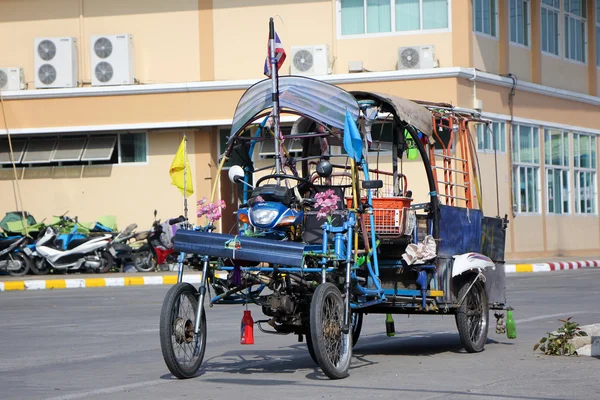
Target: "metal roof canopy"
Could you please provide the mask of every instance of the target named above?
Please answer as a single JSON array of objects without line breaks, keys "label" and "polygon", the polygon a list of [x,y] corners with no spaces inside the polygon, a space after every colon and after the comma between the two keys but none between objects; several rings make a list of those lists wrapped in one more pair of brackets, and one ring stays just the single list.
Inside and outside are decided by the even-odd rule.
[{"label": "metal roof canopy", "polygon": [[[317,80],[301,76],[280,76],[279,81],[279,103],[280,109],[289,109],[303,115],[336,128],[343,129],[347,109],[355,121],[359,118],[359,108],[356,99],[348,92],[336,86]],[[229,139],[228,144],[250,123],[263,111],[272,107],[272,83],[270,79],[265,79],[250,87],[241,97],[236,108],[232,123],[231,135]]]}]

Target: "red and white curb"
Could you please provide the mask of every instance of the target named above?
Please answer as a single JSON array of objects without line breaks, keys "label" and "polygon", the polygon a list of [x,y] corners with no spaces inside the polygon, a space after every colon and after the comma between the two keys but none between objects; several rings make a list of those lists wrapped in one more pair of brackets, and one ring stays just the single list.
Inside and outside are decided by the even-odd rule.
[{"label": "red and white curb", "polygon": [[547,272],[563,270],[570,270],[586,268],[596,268],[600,267],[600,260],[586,260],[582,261],[574,261],[554,262],[544,263],[522,264],[505,264],[505,273],[519,273],[542,272]]}]

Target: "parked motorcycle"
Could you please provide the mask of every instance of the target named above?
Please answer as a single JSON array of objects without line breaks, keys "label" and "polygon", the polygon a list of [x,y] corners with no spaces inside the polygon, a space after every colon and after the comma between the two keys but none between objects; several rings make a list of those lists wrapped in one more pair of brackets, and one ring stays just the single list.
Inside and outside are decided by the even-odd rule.
[{"label": "parked motorcycle", "polygon": [[137,224],[131,224],[116,236],[110,244],[110,248],[114,249],[116,253],[115,261],[120,270],[123,270],[126,265],[131,264],[140,272],[148,272],[154,270],[156,263],[153,254],[147,241],[150,231],[136,233],[133,231],[137,228]]},{"label": "parked motorcycle", "polygon": [[170,265],[177,264],[177,259],[178,255],[174,253],[172,240],[176,229],[182,226],[187,220],[184,216],[180,216],[177,218],[173,218],[161,223],[160,219],[156,220],[157,212],[155,209],[154,214],[154,220],[152,228],[149,232],[147,239],[149,246],[149,248],[154,258],[156,265],[158,265],[161,270],[168,270]]},{"label": "parked motorcycle", "polygon": [[[42,237],[40,237],[35,245],[35,251],[33,255],[37,258],[35,264],[32,268],[34,273],[41,274],[49,272],[50,267],[58,270],[71,271],[85,269],[92,270],[99,273],[104,273],[110,271],[114,264],[115,250],[109,246],[113,235],[107,234],[96,236],[90,236],[79,239],[71,240],[67,246],[67,249],[62,249],[57,245],[56,240],[59,235],[59,230],[54,226],[49,226]],[[74,226],[72,233],[76,233],[77,226]]]},{"label": "parked motorcycle", "polygon": [[12,276],[22,276],[28,273],[32,265],[32,261],[30,257],[31,251],[25,246],[29,239],[25,236],[0,237],[0,270],[3,270],[7,272]]}]

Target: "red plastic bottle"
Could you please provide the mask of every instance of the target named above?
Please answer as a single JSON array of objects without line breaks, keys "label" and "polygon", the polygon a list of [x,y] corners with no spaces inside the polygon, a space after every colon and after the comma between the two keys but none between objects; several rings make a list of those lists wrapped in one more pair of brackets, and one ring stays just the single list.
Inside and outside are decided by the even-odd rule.
[{"label": "red plastic bottle", "polygon": [[244,315],[241,322],[241,335],[240,344],[247,345],[254,344],[253,330],[253,326],[254,322],[252,318],[250,310],[245,310]]}]

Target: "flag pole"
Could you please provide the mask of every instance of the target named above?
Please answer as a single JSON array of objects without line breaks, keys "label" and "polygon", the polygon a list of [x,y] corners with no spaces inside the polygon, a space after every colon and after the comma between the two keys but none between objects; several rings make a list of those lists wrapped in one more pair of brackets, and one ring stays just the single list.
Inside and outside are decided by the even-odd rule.
[{"label": "flag pole", "polygon": [[271,16],[269,23],[269,54],[271,70],[272,92],[274,132],[274,138],[276,174],[281,174],[280,142],[279,134],[280,132],[279,106],[278,83],[278,75],[277,60],[275,54],[275,32],[273,19]]},{"label": "flag pole", "polygon": [[184,196],[184,216],[187,220],[188,213],[187,200],[187,136],[185,132],[183,133],[184,145],[184,188],[183,192]]}]

